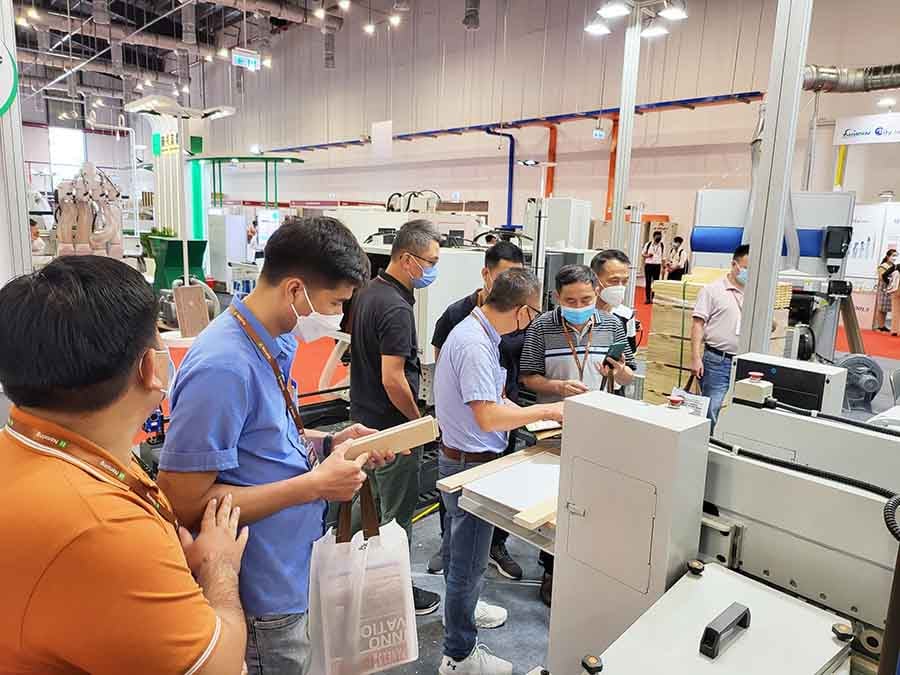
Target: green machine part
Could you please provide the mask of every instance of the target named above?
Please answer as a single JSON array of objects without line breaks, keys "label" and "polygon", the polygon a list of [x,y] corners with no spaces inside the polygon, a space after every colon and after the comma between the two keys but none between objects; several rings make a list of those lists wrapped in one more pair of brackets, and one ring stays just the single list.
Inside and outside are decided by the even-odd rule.
[{"label": "green machine part", "polygon": [[[148,238],[152,256],[156,262],[156,266],[153,287],[158,294],[161,289],[171,289],[176,279],[183,279],[182,240],[164,237],[152,236]],[[203,261],[208,241],[200,239],[188,241],[188,252],[189,274],[201,280],[205,279]]]}]

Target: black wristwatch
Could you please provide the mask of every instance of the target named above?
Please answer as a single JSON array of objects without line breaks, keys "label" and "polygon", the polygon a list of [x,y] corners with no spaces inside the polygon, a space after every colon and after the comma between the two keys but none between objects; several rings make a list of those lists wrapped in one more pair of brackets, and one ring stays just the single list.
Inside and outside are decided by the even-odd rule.
[{"label": "black wristwatch", "polygon": [[329,434],[324,436],[322,440],[322,449],[323,459],[327,458],[330,454],[333,448],[334,444],[334,438],[335,438],[333,434]]}]

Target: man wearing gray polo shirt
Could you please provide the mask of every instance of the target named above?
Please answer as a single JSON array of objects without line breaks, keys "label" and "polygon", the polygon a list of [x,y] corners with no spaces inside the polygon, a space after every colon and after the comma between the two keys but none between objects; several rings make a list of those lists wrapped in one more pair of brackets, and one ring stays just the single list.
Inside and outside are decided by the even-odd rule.
[{"label": "man wearing gray polo shirt", "polygon": [[[562,421],[562,403],[544,404],[522,408],[506,399],[504,389],[506,374],[499,361],[500,336],[525,328],[539,312],[541,286],[531,270],[511,269],[499,275],[482,307],[478,307],[452,330],[441,351],[435,374],[435,401],[437,417],[442,431],[442,446],[439,461],[439,475],[442,479],[501,456],[507,445],[508,431],[539,420]],[[460,509],[457,494],[445,494],[441,495],[447,510],[444,535],[445,623],[444,655],[439,670],[440,675],[511,675],[512,664],[491,654],[478,644],[474,613],[489,555],[493,526]]]}]

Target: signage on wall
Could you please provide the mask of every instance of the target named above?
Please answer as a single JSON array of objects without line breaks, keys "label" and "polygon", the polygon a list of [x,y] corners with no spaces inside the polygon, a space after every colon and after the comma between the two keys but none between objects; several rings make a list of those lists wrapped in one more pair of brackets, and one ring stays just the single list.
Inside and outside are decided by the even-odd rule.
[{"label": "signage on wall", "polygon": [[885,113],[881,114],[842,118],[836,120],[833,145],[900,143],[900,113]]},{"label": "signage on wall", "polygon": [[261,62],[260,52],[253,50],[236,47],[231,49],[232,59],[232,65],[238,67],[254,72],[260,70]]},{"label": "signage on wall", "polygon": [[6,114],[17,96],[18,90],[18,74],[16,62],[11,51],[3,42],[0,42],[0,117]]}]

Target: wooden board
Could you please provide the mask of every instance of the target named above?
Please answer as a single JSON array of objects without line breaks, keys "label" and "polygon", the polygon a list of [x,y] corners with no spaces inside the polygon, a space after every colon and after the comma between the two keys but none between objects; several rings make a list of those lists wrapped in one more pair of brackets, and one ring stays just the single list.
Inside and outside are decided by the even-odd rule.
[{"label": "wooden board", "polygon": [[464,485],[515,465],[521,462],[527,461],[547,451],[543,448],[535,446],[477,466],[462,472],[437,481],[437,487],[441,492],[452,493],[458,492]]},{"label": "wooden board", "polygon": [[435,440],[439,433],[437,422],[432,416],[427,416],[377,432],[364,438],[356,439],[346,454],[347,459],[354,459],[364,453],[381,452],[391,450],[396,454],[409,454],[411,449],[428,443]]},{"label": "wooden board", "polygon": [[646,359],[653,362],[666,364],[684,368],[690,367],[691,362],[691,343],[688,337],[683,338],[676,335],[667,335],[654,332],[649,337],[646,352]]},{"label": "wooden board", "polygon": [[203,290],[200,286],[193,285],[176,287],[173,292],[176,308],[176,313],[180,331],[183,337],[196,337],[209,323],[209,315]]},{"label": "wooden board", "polygon": [[653,404],[664,404],[668,403],[669,393],[664,393],[658,392],[645,388],[643,394],[643,401]]},{"label": "wooden board", "polygon": [[689,369],[680,369],[670,365],[653,362],[648,362],[645,379],[645,388],[655,392],[668,394],[675,387],[682,387],[686,385],[691,374]]},{"label": "wooden board", "polygon": [[656,298],[653,304],[651,325],[653,332],[671,335],[690,335],[692,323],[692,310],[680,304],[669,302],[660,298]]},{"label": "wooden board", "polygon": [[558,506],[558,496],[552,496],[518,513],[513,519],[514,522],[525,529],[532,530],[536,529],[541,526],[555,520]]}]

